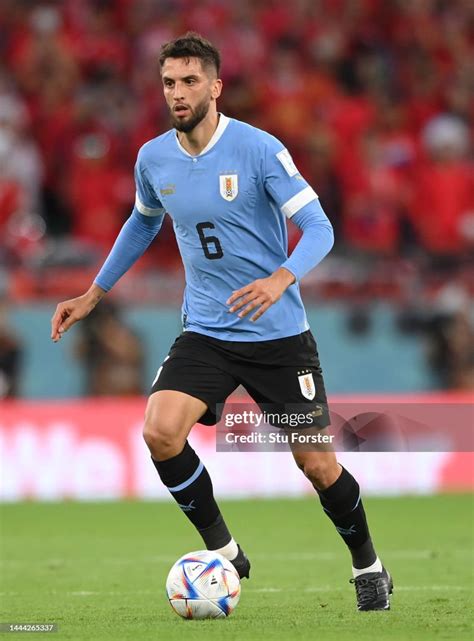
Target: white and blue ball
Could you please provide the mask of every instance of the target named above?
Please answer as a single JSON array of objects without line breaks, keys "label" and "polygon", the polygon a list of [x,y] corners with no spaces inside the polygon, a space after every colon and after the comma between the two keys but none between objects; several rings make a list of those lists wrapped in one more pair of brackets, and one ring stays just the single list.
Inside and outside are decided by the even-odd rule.
[{"label": "white and blue ball", "polygon": [[203,550],[188,553],[178,559],[169,572],[166,583],[166,590],[170,604],[176,613],[185,619],[196,619],[223,618],[229,616],[236,607],[240,598],[241,587],[239,576],[233,564],[220,554],[212,551]]}]

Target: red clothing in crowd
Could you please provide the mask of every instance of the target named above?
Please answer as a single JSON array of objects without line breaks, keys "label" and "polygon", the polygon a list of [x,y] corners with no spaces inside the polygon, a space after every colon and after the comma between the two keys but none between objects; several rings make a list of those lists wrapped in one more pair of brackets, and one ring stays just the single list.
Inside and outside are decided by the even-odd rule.
[{"label": "red clothing in crowd", "polygon": [[15,181],[7,179],[0,179],[0,226],[1,234],[3,237],[5,227],[13,214],[20,209],[21,199],[21,188]]},{"label": "red clothing in crowd", "polygon": [[73,217],[73,232],[75,237],[92,242],[101,247],[104,252],[109,251],[125,219],[129,215],[130,203],[130,194],[134,193],[133,179],[129,172],[98,162],[88,160],[76,159],[69,178],[70,190],[70,195]]},{"label": "red clothing in crowd", "polygon": [[[0,31],[7,82],[28,110],[31,121],[21,135],[33,137],[43,156],[42,183],[36,192],[55,197],[74,213],[73,233],[104,246],[112,241],[134,196],[131,167],[140,144],[169,127],[168,113],[162,101],[157,58],[162,43],[191,29],[204,33],[222,52],[225,91],[219,103],[221,110],[273,133],[288,146],[301,170],[312,166],[308,142],[319,127],[327,128],[335,139],[327,173],[337,194],[338,211],[327,209],[328,216],[339,223],[345,243],[373,251],[394,252],[398,247],[400,220],[408,212],[426,250],[437,252],[458,252],[469,243],[461,230],[464,216],[472,209],[472,185],[465,165],[426,165],[416,174],[403,158],[422,146],[423,130],[432,119],[444,113],[467,122],[471,114],[467,62],[472,56],[472,39],[469,34],[469,13],[466,3],[410,2],[384,3],[379,0],[306,0],[292,4],[284,0],[225,2],[218,0],[180,0],[171,12],[167,3],[126,0],[107,2],[64,0],[59,3],[0,2]],[[87,131],[103,131],[111,141],[107,166],[80,164],[74,158],[74,141]],[[375,158],[363,150],[366,139],[376,135],[381,153]],[[398,123],[383,117],[401,106],[403,112]],[[410,206],[406,194],[412,190],[413,196]]]},{"label": "red clothing in crowd", "polygon": [[420,169],[416,177],[413,205],[411,209],[411,218],[423,245],[430,251],[434,253],[455,253],[467,249],[471,241],[463,234],[463,221],[467,224],[467,214],[474,215],[474,191],[473,168],[466,163],[456,162],[445,164],[427,162]]}]

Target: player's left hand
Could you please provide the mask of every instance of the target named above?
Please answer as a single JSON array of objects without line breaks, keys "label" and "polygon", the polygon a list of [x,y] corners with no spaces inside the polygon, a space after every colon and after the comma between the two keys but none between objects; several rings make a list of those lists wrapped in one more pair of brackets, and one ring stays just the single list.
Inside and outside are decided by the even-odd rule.
[{"label": "player's left hand", "polygon": [[255,321],[262,316],[269,307],[279,300],[284,292],[291,284],[295,282],[295,278],[293,274],[284,268],[280,268],[267,278],[258,279],[239,289],[234,291],[226,303],[231,306],[229,312],[238,312],[239,319],[245,317],[252,311],[258,308],[249,320]]}]

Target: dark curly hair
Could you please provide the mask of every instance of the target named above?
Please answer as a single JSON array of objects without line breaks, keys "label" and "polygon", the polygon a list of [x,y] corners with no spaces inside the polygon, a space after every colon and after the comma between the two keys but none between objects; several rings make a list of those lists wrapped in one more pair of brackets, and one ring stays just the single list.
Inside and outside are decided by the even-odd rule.
[{"label": "dark curly hair", "polygon": [[163,67],[164,63],[167,58],[186,58],[188,59],[192,57],[199,58],[203,67],[213,67],[218,75],[219,75],[221,61],[219,52],[215,46],[209,41],[196,32],[189,31],[184,35],[162,45],[159,58],[160,67]]}]

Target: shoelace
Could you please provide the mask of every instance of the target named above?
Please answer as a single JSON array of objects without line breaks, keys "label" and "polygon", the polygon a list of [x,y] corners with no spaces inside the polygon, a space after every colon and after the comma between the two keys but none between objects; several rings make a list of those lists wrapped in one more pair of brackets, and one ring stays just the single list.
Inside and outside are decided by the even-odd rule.
[{"label": "shoelace", "polygon": [[374,601],[377,597],[377,579],[369,579],[361,577],[357,577],[349,580],[349,582],[355,584],[356,591],[358,603],[361,605]]}]

